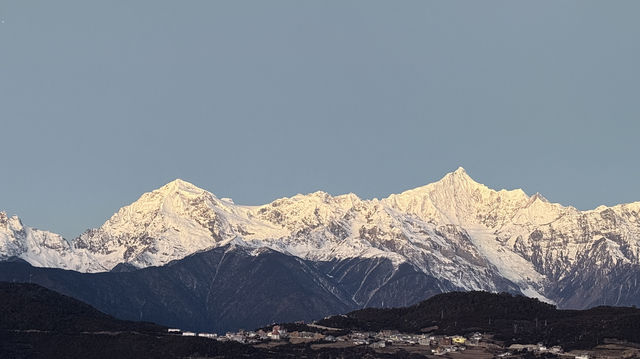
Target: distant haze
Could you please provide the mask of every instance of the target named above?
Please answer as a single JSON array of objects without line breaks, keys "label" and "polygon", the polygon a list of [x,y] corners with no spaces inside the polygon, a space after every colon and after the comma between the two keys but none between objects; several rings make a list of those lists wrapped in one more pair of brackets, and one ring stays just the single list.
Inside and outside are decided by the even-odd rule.
[{"label": "distant haze", "polygon": [[0,209],[21,216],[25,224],[75,237],[88,227],[98,226],[122,206],[178,177],[241,204],[263,204],[280,197],[322,190],[334,194],[353,192],[364,198],[381,197],[432,182],[462,165],[472,178],[492,188],[521,188],[529,194],[540,192],[551,201],[584,209],[640,200],[639,134],[640,130],[640,1],[481,1],[187,1],[31,1],[9,0],[0,3],[0,142],[3,154],[0,170]]}]

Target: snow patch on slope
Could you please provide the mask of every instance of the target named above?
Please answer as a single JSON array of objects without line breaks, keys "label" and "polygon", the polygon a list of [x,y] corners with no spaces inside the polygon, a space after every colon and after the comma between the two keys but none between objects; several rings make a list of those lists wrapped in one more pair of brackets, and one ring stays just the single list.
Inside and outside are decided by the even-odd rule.
[{"label": "snow patch on slope", "polygon": [[503,277],[518,285],[523,293],[528,296],[536,298],[549,303],[556,304],[554,302],[540,293],[545,277],[536,271],[532,263],[528,261],[501,244],[494,233],[487,229],[477,225],[467,227],[466,230],[475,246],[480,252],[491,264],[495,266]]}]

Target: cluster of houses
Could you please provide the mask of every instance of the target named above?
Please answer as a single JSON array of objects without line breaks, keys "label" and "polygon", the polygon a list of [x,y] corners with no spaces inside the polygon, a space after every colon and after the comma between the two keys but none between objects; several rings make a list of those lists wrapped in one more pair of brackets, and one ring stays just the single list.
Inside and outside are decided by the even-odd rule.
[{"label": "cluster of houses", "polygon": [[302,331],[295,331],[289,332],[284,328],[275,324],[269,332],[263,330],[230,332],[220,336],[214,333],[198,333],[176,329],[168,329],[168,333],[186,336],[194,336],[214,339],[220,341],[235,341],[248,344],[254,344],[269,340],[279,341],[302,342],[307,341],[348,342],[354,345],[369,345],[375,348],[383,348],[390,345],[419,345],[430,346],[435,354],[464,350],[466,345],[476,345],[483,336],[479,333],[475,333],[467,337],[459,336],[432,336],[424,334],[407,334],[392,330],[385,330],[378,332],[360,332],[354,331],[346,335],[338,336],[326,335],[318,332]]},{"label": "cluster of houses", "polygon": [[[284,329],[277,325],[274,325],[271,331],[257,330],[259,331],[245,331],[241,329],[237,332],[228,332],[224,335],[219,335],[215,333],[197,333],[174,328],[168,329],[168,333],[177,335],[209,338],[219,341],[235,341],[247,344],[254,344],[269,340],[283,340],[292,337],[296,337],[302,334],[295,332],[289,333]],[[324,336],[320,337],[309,337],[313,340],[321,340]],[[317,333],[309,333],[312,334],[319,334]]]},{"label": "cluster of houses", "polygon": [[[304,331],[295,331],[289,332],[284,328],[276,324],[270,330],[266,330],[229,332],[224,335],[220,335],[213,333],[198,333],[176,329],[168,329],[168,333],[177,335],[208,338],[219,341],[234,341],[247,344],[256,344],[268,341],[288,341],[294,343],[319,341],[330,342],[348,342],[354,345],[368,345],[374,348],[382,348],[393,345],[422,345],[434,355],[443,355],[448,353],[467,350],[467,346],[480,346],[484,335],[477,332],[466,336],[456,335],[450,336],[438,335],[401,333],[396,330],[384,330],[377,332],[363,332],[353,331],[348,334],[340,336],[326,335],[318,332]],[[525,350],[537,353],[546,353],[561,354],[564,350],[559,346],[548,348],[541,343],[536,344],[514,344],[505,349],[509,350],[497,356],[502,357],[509,357],[514,352]]]},{"label": "cluster of houses", "polygon": [[[563,350],[561,346],[555,346],[548,348],[542,342],[537,344],[513,344],[506,348],[509,351],[499,354],[498,357],[507,357],[512,356],[513,352],[522,351],[527,351],[539,354],[546,353],[550,353],[558,355],[563,353]],[[589,359],[581,355],[576,355],[578,356],[573,356],[574,359]]]},{"label": "cluster of houses", "polygon": [[[250,331],[244,332],[246,331],[241,330],[235,333],[231,332],[226,333],[226,335],[219,335],[215,333],[197,333],[189,331],[183,331],[179,329],[172,328],[167,330],[171,334],[194,337],[201,337],[215,340],[220,341],[237,341],[237,342],[250,344],[259,342],[267,339],[271,339],[271,337],[266,335],[262,337],[256,332]],[[270,336],[273,333],[269,333]]]},{"label": "cluster of houses", "polygon": [[356,345],[369,345],[374,348],[382,348],[392,345],[419,345],[428,347],[435,355],[458,351],[465,350],[467,345],[476,345],[483,336],[479,333],[475,333],[467,337],[457,335],[451,336],[445,336],[441,335],[437,336],[424,334],[411,334],[403,333],[393,330],[384,330],[379,332],[353,332],[347,335],[335,338],[338,341],[348,341]]}]

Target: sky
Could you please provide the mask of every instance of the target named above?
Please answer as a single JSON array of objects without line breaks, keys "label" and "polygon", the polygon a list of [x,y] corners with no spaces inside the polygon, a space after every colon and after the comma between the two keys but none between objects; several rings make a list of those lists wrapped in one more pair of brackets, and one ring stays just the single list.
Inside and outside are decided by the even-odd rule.
[{"label": "sky", "polygon": [[0,5],[0,143],[3,155],[0,164],[0,210],[20,216],[25,224],[74,238],[86,229],[99,226],[118,209],[177,177],[241,204],[263,204],[282,197],[322,190],[333,194],[354,193],[363,198],[380,198],[432,182],[462,165],[473,179],[495,189],[521,188],[529,194],[540,192],[550,201],[585,209],[640,200],[640,140],[640,1],[196,1],[1,0]]}]

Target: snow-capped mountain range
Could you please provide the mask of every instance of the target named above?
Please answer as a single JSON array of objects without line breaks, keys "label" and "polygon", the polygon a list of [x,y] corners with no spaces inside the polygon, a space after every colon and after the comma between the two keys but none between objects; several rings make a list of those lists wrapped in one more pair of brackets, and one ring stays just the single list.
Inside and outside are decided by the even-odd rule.
[{"label": "snow-capped mountain range", "polygon": [[230,245],[247,248],[256,255],[266,248],[303,259],[318,262],[359,258],[386,258],[396,267],[405,263],[426,274],[447,282],[459,289],[496,291],[508,289],[547,301],[571,305],[570,296],[558,294],[567,287],[579,285],[577,278],[593,271],[603,276],[626,266],[640,266],[640,202],[582,211],[550,202],[538,194],[529,196],[521,190],[493,190],[471,179],[460,167],[437,182],[382,199],[364,200],[353,194],[334,196],[321,192],[279,199],[262,206],[239,206],[229,199],[219,199],[213,194],[182,180],[176,180],[156,190],[144,194],[132,204],[122,208],[99,228],[89,230],[70,242],[56,234],[27,227],[17,218],[0,213],[0,258],[19,257],[35,266],[63,268],[84,272],[109,271],[119,264],[127,263],[136,267],[161,266],[200,251]]}]

